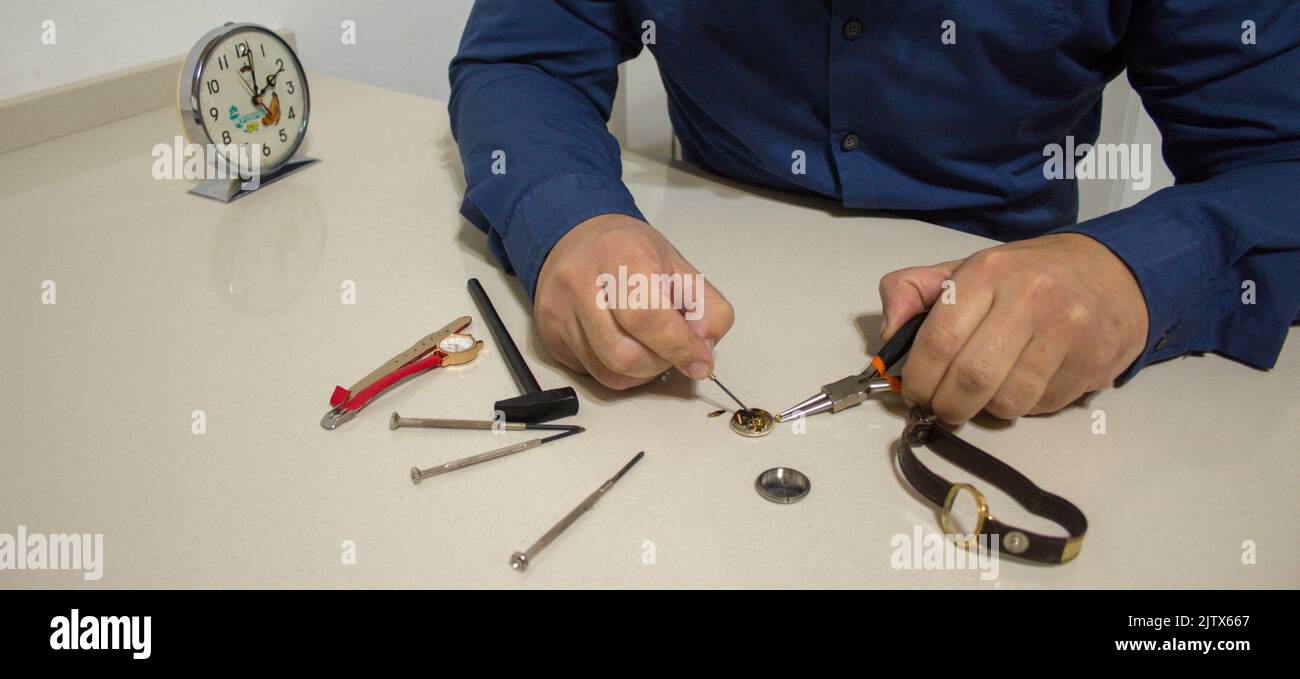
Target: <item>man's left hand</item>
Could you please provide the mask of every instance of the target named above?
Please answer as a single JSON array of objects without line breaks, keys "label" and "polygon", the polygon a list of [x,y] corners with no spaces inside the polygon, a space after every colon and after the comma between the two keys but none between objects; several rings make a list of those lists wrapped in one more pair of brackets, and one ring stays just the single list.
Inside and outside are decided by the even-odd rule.
[{"label": "man's left hand", "polygon": [[1004,419],[1057,411],[1089,392],[1106,388],[1142,353],[1148,330],[1148,315],[1143,293],[1128,267],[1105,246],[1085,235],[1068,233],[1044,236],[986,249],[967,258],[926,267],[906,268],[886,275],[879,284],[885,320],[881,333],[887,340],[903,323],[925,308],[932,309],[917,336],[903,372],[903,395],[911,402],[928,407],[944,421],[955,424],[969,419],[982,410]]}]

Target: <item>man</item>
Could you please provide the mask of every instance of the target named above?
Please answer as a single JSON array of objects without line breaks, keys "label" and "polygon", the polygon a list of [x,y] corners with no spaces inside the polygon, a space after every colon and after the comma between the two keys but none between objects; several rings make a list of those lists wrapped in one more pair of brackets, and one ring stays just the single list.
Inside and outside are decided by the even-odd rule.
[{"label": "man", "polygon": [[[1300,2],[1196,0],[933,0],[918,2],[655,0],[478,1],[451,69],[450,114],[469,183],[461,213],[489,234],[490,248],[534,297],[536,320],[545,346],[560,361],[618,390],[648,381],[672,365],[696,380],[710,372],[713,346],[733,324],[733,310],[717,290],[706,288],[703,318],[689,322],[679,312],[599,309],[593,282],[620,266],[646,273],[692,273],[695,269],[639,213],[622,182],[617,142],[605,130],[620,64],[647,46],[657,58],[685,159],[715,173],[760,186],[832,197],[849,207],[891,211],[1009,242],[961,260],[895,271],[879,282],[887,336],[918,311],[933,305],[904,369],[905,396],[956,424],[983,410],[1003,418],[1054,411],[1155,361],[1195,351],[1216,351],[1261,368],[1272,367],[1300,302]],[[1163,153],[1178,183],[1128,208],[1077,225],[1077,184],[1047,170],[1046,149],[1096,140],[1103,86],[1124,69],[1163,134]],[[935,304],[949,279],[959,291],[955,304]],[[806,172],[790,172],[794,150],[806,153]],[[508,157],[508,173],[493,173],[494,152]]]}]

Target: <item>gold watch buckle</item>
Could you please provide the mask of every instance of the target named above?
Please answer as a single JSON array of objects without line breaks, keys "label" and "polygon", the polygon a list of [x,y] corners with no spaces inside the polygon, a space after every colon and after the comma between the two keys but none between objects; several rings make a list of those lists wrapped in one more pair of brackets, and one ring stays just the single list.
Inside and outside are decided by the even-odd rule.
[{"label": "gold watch buckle", "polygon": [[[954,543],[963,548],[968,548],[978,543],[978,536],[982,533],[986,523],[990,516],[985,497],[973,485],[966,483],[954,483],[948,491],[940,512],[940,526],[945,535],[953,536]],[[959,541],[954,537],[959,534],[954,528],[951,518],[951,509],[957,497],[963,489],[968,491],[976,501],[978,518],[974,530],[966,541]]]}]

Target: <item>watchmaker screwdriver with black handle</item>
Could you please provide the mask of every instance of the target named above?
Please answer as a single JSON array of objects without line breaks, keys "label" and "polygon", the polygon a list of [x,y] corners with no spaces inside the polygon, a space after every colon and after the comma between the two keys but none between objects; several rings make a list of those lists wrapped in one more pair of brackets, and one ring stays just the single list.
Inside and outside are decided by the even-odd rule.
[{"label": "watchmaker screwdriver with black handle", "polygon": [[901,392],[901,383],[898,378],[885,373],[908,353],[929,311],[919,313],[904,324],[872,359],[869,366],[862,372],[825,385],[821,389],[819,393],[780,413],[776,418],[778,422],[828,411],[836,413],[861,403],[877,392]]}]

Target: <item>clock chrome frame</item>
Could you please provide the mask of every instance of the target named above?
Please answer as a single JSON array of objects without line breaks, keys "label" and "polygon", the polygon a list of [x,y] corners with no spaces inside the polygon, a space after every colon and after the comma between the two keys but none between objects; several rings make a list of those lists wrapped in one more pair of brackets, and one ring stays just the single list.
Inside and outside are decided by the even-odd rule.
[{"label": "clock chrome frame", "polygon": [[[203,121],[202,107],[200,103],[203,71],[208,58],[216,47],[227,38],[242,32],[253,32],[263,34],[278,42],[294,57],[301,75],[303,98],[303,113],[294,144],[282,162],[273,166],[262,165],[261,184],[269,183],[267,176],[279,169],[291,166],[305,137],[310,118],[310,89],[306,74],[295,50],[275,32],[257,23],[227,23],[203,35],[188,54],[178,78],[178,109],[187,141],[222,148],[209,135]],[[231,171],[237,171],[237,163],[222,155]],[[212,197],[206,192],[200,193]]]}]

